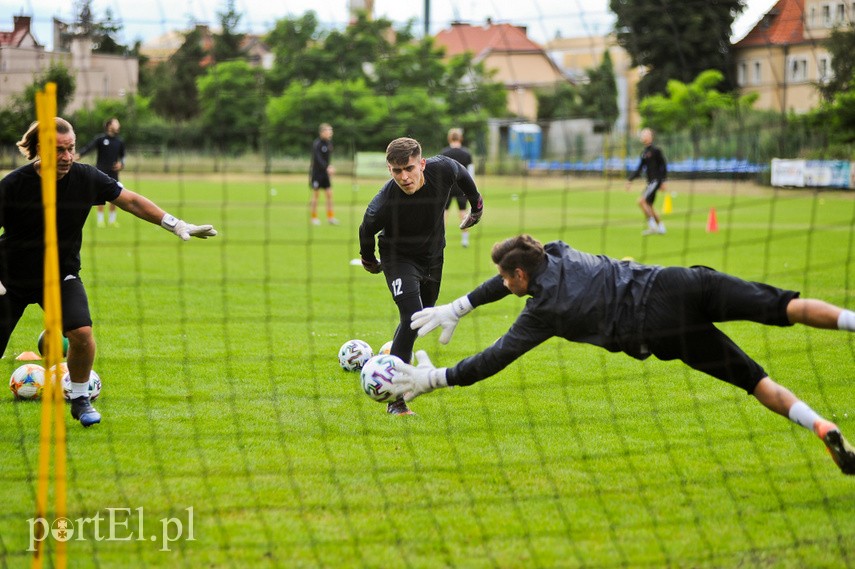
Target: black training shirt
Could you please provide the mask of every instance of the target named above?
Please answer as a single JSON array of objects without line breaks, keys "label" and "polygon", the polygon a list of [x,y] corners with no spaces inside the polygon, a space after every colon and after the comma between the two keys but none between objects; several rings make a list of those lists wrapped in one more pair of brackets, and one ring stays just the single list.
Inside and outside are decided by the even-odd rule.
[{"label": "black training shirt", "polygon": [[[19,288],[29,290],[42,288],[44,255],[44,213],[42,201],[41,178],[32,164],[27,164],[10,173],[0,181],[0,226],[5,230],[0,239],[0,280],[9,289]],[[70,274],[77,275],[80,269],[80,252],[83,228],[92,206],[115,200],[121,193],[122,185],[90,165],[73,163],[69,173],[57,181],[57,230],[60,271],[60,278]]]},{"label": "black training shirt", "polygon": [[656,180],[665,180],[667,177],[667,165],[662,150],[655,146],[649,145],[642,151],[639,164],[635,171],[631,175],[628,180],[632,181],[641,175],[642,170],[646,170],[646,174],[648,182]]},{"label": "black training shirt", "polygon": [[82,156],[97,148],[96,168],[112,177],[116,178],[118,174],[113,168],[116,162],[124,162],[125,152],[124,144],[119,137],[102,134],[90,142],[79,150],[79,155]]},{"label": "black training shirt", "polygon": [[375,234],[380,233],[378,241],[381,260],[403,258],[418,262],[429,262],[442,259],[445,245],[445,224],[444,219],[445,207],[451,190],[456,184],[467,197],[473,210],[481,209],[481,197],[468,171],[459,162],[444,156],[436,156],[426,160],[424,172],[425,184],[411,196],[404,193],[394,180],[389,180],[369,204],[359,229],[360,254],[363,259],[370,260],[375,259]]}]

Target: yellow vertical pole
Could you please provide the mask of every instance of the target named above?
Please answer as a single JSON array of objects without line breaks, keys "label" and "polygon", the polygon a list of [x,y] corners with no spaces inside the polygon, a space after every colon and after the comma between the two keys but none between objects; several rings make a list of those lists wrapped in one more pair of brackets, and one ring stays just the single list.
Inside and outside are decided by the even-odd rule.
[{"label": "yellow vertical pole", "polygon": [[[44,294],[43,301],[45,320],[45,363],[48,373],[42,402],[37,491],[36,500],[36,516],[46,520],[49,526],[48,503],[50,479],[51,431],[54,426],[53,448],[55,456],[54,474],[55,488],[55,519],[65,518],[67,509],[66,466],[66,435],[62,389],[59,374],[62,350],[61,334],[62,330],[61,302],[56,221],[57,212],[56,201],[57,134],[56,129],[56,84],[48,83],[43,91],[36,94],[39,146],[39,171],[41,179],[45,234],[44,271]],[[56,540],[56,568],[63,569],[67,566],[67,553],[65,540]],[[44,539],[37,541],[32,564],[33,569],[41,569],[44,557]],[[50,532],[49,528],[42,531]]]}]

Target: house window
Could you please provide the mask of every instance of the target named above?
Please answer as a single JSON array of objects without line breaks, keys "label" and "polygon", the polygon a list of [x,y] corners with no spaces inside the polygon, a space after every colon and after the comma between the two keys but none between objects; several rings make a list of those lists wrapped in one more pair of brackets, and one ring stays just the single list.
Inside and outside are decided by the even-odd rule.
[{"label": "house window", "polygon": [[824,27],[829,28],[833,26],[831,14],[831,7],[828,3],[822,6],[822,19]]},{"label": "house window", "polygon": [[737,86],[744,86],[747,82],[747,63],[743,61],[738,63],[737,68]]},{"label": "house window", "polygon": [[753,67],[753,73],[752,80],[753,84],[757,85],[761,84],[762,76],[761,69],[762,69],[760,61],[755,61]]},{"label": "house window", "polygon": [[788,59],[787,70],[787,76],[789,81],[794,82],[803,82],[807,80],[807,59],[803,57],[792,57]]},{"label": "house window", "polygon": [[840,25],[846,22],[846,5],[843,3],[839,3],[834,7],[836,8],[835,12],[835,16],[834,25]]},{"label": "house window", "polygon": [[831,79],[832,75],[830,56],[824,55],[819,57],[817,61],[818,69],[818,81],[821,83],[827,83]]}]

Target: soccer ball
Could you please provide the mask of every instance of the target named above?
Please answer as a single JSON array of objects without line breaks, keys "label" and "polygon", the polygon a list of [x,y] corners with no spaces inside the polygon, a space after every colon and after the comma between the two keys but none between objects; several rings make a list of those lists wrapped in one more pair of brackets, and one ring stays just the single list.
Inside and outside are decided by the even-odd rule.
[{"label": "soccer ball", "polygon": [[[40,334],[38,338],[37,344],[38,350],[40,355],[45,356],[46,354],[46,347],[44,343],[45,336],[46,334],[46,330],[43,330]],[[69,342],[67,337],[63,336],[62,339],[62,357],[66,357],[68,350]]]},{"label": "soccer ball", "polygon": [[361,375],[361,384],[364,391],[367,395],[376,401],[381,402],[387,401],[393,397],[391,388],[398,373],[398,366],[403,364],[402,360],[396,356],[388,355],[378,355],[368,360],[362,368]]},{"label": "soccer ball", "polygon": [[[99,397],[102,387],[101,378],[95,370],[91,370],[89,379],[88,390],[90,401],[94,401]],[[63,392],[66,400],[70,401],[72,397],[72,383],[70,379],[70,374],[66,372],[62,379]]]},{"label": "soccer ball", "polygon": [[11,376],[9,385],[10,389],[17,399],[28,399],[32,400],[40,398],[45,384],[45,371],[42,366],[35,364],[24,364],[15,370]]},{"label": "soccer ball", "polygon": [[364,341],[355,339],[347,342],[341,346],[338,356],[341,367],[347,371],[357,371],[362,369],[363,365],[374,355],[371,346]]},{"label": "soccer ball", "polygon": [[389,355],[391,352],[391,350],[393,342],[389,341],[384,344],[383,345],[378,352],[378,355]]}]

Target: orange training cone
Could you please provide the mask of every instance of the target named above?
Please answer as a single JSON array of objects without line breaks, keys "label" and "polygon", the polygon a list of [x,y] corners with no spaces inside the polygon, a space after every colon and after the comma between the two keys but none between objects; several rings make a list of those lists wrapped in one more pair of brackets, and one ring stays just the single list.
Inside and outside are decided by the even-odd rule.
[{"label": "orange training cone", "polygon": [[716,212],[715,208],[711,208],[709,214],[706,227],[706,232],[711,233],[718,232],[718,226]]},{"label": "orange training cone", "polygon": [[663,209],[663,215],[671,214],[673,211],[673,207],[672,198],[670,193],[666,193],[664,198]]}]

